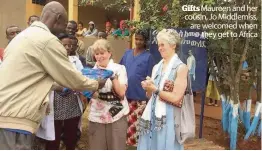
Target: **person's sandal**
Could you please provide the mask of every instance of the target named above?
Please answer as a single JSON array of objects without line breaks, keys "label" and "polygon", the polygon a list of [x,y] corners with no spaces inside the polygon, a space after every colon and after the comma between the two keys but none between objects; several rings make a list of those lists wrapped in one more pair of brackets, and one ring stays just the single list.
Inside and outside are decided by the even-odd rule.
[{"label": "person's sandal", "polygon": [[218,104],[214,104],[215,108],[216,107],[220,106]]},{"label": "person's sandal", "polygon": [[214,103],[209,103],[206,105],[210,106],[214,105]]}]

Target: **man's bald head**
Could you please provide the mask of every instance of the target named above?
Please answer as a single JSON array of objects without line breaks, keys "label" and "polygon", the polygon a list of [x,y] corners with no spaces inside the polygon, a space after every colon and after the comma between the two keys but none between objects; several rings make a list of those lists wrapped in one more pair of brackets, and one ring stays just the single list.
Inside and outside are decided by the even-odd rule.
[{"label": "man's bald head", "polygon": [[56,35],[60,33],[64,32],[67,24],[67,13],[64,7],[58,2],[53,1],[49,3],[44,6],[40,19],[40,21],[44,23],[49,29],[52,33]]}]

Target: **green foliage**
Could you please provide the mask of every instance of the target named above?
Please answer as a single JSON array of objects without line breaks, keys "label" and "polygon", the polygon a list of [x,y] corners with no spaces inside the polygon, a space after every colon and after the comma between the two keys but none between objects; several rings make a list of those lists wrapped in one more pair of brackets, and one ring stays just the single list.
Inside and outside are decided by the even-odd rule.
[{"label": "green foliage", "polygon": [[108,10],[109,9],[113,8],[119,10],[121,12],[125,11],[129,11],[130,5],[131,7],[131,1],[133,4],[133,1],[127,0],[79,0],[79,5],[81,6],[92,5],[96,6],[97,5],[102,6],[106,9]]},{"label": "green foliage", "polygon": [[[139,12],[141,17],[139,22],[137,21],[128,21],[129,26],[133,26],[137,29],[144,29],[146,28],[159,29],[171,27],[176,27],[179,25],[179,21],[178,17],[180,16],[178,12],[182,11],[179,4],[179,0],[141,0],[140,2],[141,8]],[[116,0],[112,1],[108,0],[79,0],[79,4],[84,7],[86,4],[97,5],[103,5],[105,9],[117,8],[120,11],[129,11],[130,7],[133,5],[134,1],[132,0]]]},{"label": "green foliage", "polygon": [[[221,92],[230,91],[231,96],[237,97],[232,99],[237,103],[239,93],[241,93],[241,90],[248,92],[249,86],[244,89],[240,89],[240,83],[242,82],[252,84],[256,80],[257,76],[254,71],[257,70],[262,71],[259,69],[261,62],[261,55],[256,55],[261,53],[260,46],[261,33],[260,29],[261,23],[260,25],[261,19],[260,15],[261,10],[261,6],[257,5],[260,0],[253,0],[247,5],[251,6],[259,6],[259,10],[256,12],[251,12],[257,16],[258,20],[253,21],[243,20],[244,21],[238,20],[239,21],[233,20],[223,20],[215,21],[215,23],[233,24],[237,22],[238,24],[242,24],[245,22],[253,24],[257,24],[259,25],[258,29],[248,30],[245,31],[255,32],[259,34],[259,36],[255,38],[248,37],[240,37],[232,38],[228,37],[220,39],[209,39],[209,43],[207,48],[208,50],[209,61],[215,59],[218,63],[219,74],[217,75],[220,80],[218,83]],[[234,6],[241,6],[246,5],[248,1],[240,0],[235,1],[233,0],[230,2],[216,2],[211,4],[211,1],[207,1],[210,3],[207,5],[222,6],[228,6],[232,8]],[[244,71],[242,69],[242,63],[246,60],[249,66],[250,75],[248,81],[242,81],[241,75]],[[240,29],[227,30],[216,30],[216,32],[234,32],[239,33],[246,30]],[[238,14],[247,14],[250,12],[238,12]],[[223,12],[228,14],[231,12]],[[213,12],[214,15],[217,12]],[[261,92],[256,91],[260,94]]]}]

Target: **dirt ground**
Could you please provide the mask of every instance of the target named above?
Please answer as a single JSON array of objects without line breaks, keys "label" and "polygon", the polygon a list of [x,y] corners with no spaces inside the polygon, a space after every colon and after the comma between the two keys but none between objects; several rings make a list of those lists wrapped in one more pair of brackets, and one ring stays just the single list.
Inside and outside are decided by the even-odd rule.
[{"label": "dirt ground", "polygon": [[[202,139],[198,139],[199,133],[199,116],[196,116],[196,138],[192,141],[186,143],[185,145],[185,149],[188,150],[218,150],[229,149],[229,139],[227,135],[222,131],[221,122],[222,121],[210,118],[205,117],[204,119],[203,128],[203,137]],[[261,140],[257,137],[252,137],[247,141],[243,141],[244,135],[239,133],[238,137],[237,149],[242,150],[260,150],[261,148]],[[83,129],[82,136],[79,142],[78,141],[77,149],[82,150],[87,150],[88,148],[88,121],[87,119],[88,111],[87,109],[85,113],[83,116]],[[127,146],[127,149],[136,149],[135,147],[131,147]]]},{"label": "dirt ground", "polygon": [[[224,147],[225,149],[229,149],[229,139],[228,135],[223,132],[221,125],[221,121],[205,117],[204,119],[203,126],[203,138],[205,138],[207,140],[212,141],[217,145]],[[238,134],[237,149],[240,150],[261,150],[261,138],[258,138],[256,135],[248,139],[250,140],[245,141],[244,138],[244,133],[239,133],[241,132],[243,132],[243,127],[240,126],[238,130]],[[199,116],[196,116],[196,123],[197,121],[196,131],[198,134],[199,130]]]}]

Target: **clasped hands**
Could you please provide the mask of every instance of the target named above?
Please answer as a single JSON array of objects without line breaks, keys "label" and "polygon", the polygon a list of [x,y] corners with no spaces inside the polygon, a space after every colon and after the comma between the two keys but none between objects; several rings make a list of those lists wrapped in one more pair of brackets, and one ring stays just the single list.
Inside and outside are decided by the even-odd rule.
[{"label": "clasped hands", "polygon": [[148,92],[153,92],[157,91],[157,87],[155,86],[154,82],[151,78],[147,76],[146,79],[147,80],[142,81],[141,84],[143,89]]}]

